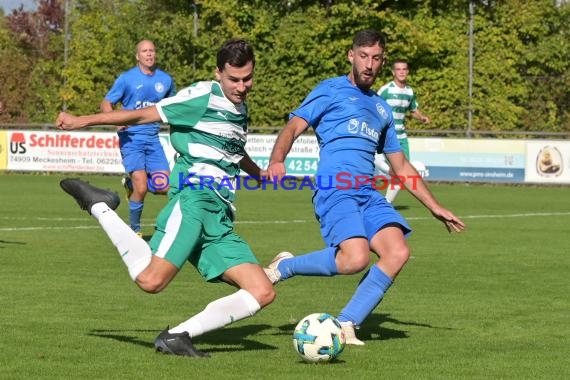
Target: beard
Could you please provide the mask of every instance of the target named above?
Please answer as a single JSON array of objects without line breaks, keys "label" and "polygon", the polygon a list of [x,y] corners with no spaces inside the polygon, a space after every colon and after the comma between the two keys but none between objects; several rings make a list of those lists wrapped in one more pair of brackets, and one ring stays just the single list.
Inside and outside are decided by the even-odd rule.
[{"label": "beard", "polygon": [[371,71],[365,70],[360,72],[359,73],[355,67],[353,70],[353,75],[355,83],[360,89],[365,90],[369,90],[372,86],[373,85],[376,78],[376,75]]}]

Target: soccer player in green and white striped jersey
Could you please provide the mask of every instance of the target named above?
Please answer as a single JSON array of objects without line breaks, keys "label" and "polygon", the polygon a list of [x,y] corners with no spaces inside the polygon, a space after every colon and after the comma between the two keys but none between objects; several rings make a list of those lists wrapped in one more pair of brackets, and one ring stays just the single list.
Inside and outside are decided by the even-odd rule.
[{"label": "soccer player in green and white striped jersey", "polygon": [[[393,62],[392,68],[393,80],[381,87],[378,93],[381,97],[385,99],[392,109],[397,136],[403,151],[407,159],[410,160],[409,145],[405,124],[405,117],[407,112],[416,119],[426,124],[430,122],[430,118],[420,112],[418,103],[413,89],[407,85],[407,79],[409,72],[409,66],[407,61],[402,59],[398,59]],[[394,189],[388,188],[386,195],[388,202],[392,203],[400,189],[397,185]]]},{"label": "soccer player in green and white striped jersey", "polygon": [[247,128],[247,107],[245,100],[253,85],[255,60],[252,47],[245,40],[230,40],[221,47],[217,55],[216,81],[199,82],[181,90],[173,97],[161,100],[153,106],[137,110],[118,110],[106,113],[77,117],[64,113],[59,115],[56,125],[59,129],[77,129],[92,125],[131,125],[161,121],[170,125],[171,143],[179,155],[170,177],[169,202],[157,217],[156,230],[148,244],[131,230],[112,209],[119,204],[101,200],[106,192],[78,179],[62,180],[62,188],[76,199],[81,206],[97,219],[119,252],[130,276],[143,291],[157,293],[164,289],[187,261],[194,265],[205,280],[210,282],[223,281],[237,288],[237,292],[211,302],[199,313],[175,327],[165,329],[155,340],[156,350],[169,354],[192,356],[206,356],[193,347],[191,338],[253,315],[273,301],[275,294],[273,287],[248,245],[233,229],[233,209],[231,204],[235,197],[236,177],[241,169],[252,176],[259,178],[266,176],[266,172],[258,167],[245,151]]}]

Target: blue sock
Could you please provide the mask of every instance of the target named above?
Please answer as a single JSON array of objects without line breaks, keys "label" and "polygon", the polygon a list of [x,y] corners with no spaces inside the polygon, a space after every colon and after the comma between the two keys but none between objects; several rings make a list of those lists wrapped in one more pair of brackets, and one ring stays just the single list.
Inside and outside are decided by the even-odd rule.
[{"label": "blue sock", "polygon": [[333,276],[339,273],[336,264],[335,259],[337,248],[335,247],[330,247],[322,250],[283,260],[279,263],[278,268],[282,276],[283,280],[296,275],[317,276]]},{"label": "blue sock", "polygon": [[129,217],[131,228],[136,232],[140,232],[141,230],[140,222],[144,203],[135,201],[129,200]]},{"label": "blue sock", "polygon": [[381,301],[385,293],[392,284],[392,279],[374,264],[363,278],[351,299],[338,316],[338,320],[342,322],[352,321],[358,327],[364,320]]}]

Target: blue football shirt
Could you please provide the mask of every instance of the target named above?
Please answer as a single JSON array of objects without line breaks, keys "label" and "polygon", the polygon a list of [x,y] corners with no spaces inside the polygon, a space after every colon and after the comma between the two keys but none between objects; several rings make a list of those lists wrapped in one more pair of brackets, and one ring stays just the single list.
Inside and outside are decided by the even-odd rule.
[{"label": "blue football shirt", "polygon": [[[123,109],[134,110],[148,107],[153,105],[162,99],[173,95],[176,93],[174,82],[170,75],[159,69],[148,75],[142,72],[137,65],[129,70],[121,73],[114,83],[112,87],[104,98],[114,105],[120,102]],[[130,127],[126,130],[119,132],[131,135],[157,135],[159,131],[160,123],[150,123]]]},{"label": "blue football shirt", "polygon": [[321,182],[334,185],[340,174],[344,180],[358,176],[374,177],[374,161],[375,153],[393,153],[401,150],[396,134],[391,107],[373,90],[363,91],[352,84],[346,75],[325,80],[318,84],[297,109],[291,113],[290,117],[297,116],[307,121],[310,126],[314,128],[319,145],[319,166],[316,174]]}]

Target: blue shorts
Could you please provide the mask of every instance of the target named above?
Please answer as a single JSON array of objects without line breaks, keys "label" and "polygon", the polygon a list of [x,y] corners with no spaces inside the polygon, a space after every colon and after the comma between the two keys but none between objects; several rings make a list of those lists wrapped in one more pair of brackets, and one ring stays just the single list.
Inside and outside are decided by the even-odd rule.
[{"label": "blue shorts", "polygon": [[378,191],[370,187],[362,187],[357,190],[340,190],[336,189],[326,190],[318,190],[313,198],[313,202],[316,216],[320,223],[322,236],[327,246],[335,247],[347,239],[355,237],[362,237],[370,241],[379,230],[388,225],[398,224],[407,238],[411,230],[406,221]]},{"label": "blue shorts", "polygon": [[148,136],[150,135],[143,135],[119,133],[119,144],[124,167],[126,172],[130,173],[137,170],[144,170],[148,173],[159,171],[169,171],[170,167],[159,139],[158,135]]}]

